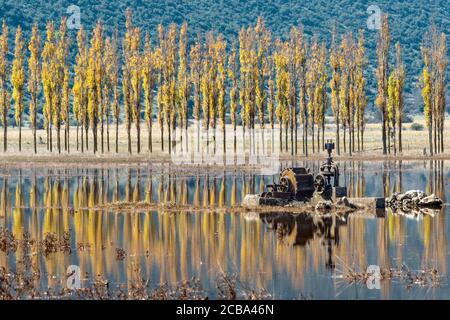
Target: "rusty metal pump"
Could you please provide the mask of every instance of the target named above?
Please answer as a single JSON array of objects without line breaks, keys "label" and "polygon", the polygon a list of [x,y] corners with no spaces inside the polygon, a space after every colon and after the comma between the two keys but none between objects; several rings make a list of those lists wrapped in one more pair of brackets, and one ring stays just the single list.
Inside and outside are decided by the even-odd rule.
[{"label": "rusty metal pump", "polygon": [[310,172],[309,168],[301,167],[287,168],[281,171],[280,175],[279,182],[274,184],[266,185],[267,191],[262,193],[261,197],[264,203],[269,204],[280,202],[288,202],[293,200],[300,201],[309,201],[316,194],[325,199],[331,199],[336,191],[339,190],[339,197],[346,194],[346,187],[339,187],[339,167],[333,160],[331,154],[335,146],[331,140],[327,140],[324,147],[327,151],[328,155],[327,159],[322,163],[319,169],[319,173],[315,177]]}]

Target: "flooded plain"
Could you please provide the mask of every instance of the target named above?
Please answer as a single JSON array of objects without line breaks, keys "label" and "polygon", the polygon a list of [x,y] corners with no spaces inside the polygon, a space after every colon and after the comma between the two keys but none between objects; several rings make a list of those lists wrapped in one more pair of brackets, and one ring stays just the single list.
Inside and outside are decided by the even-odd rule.
[{"label": "flooded plain", "polygon": [[[102,167],[85,169],[77,166],[68,168],[24,167],[0,168],[0,268],[4,274],[0,278],[0,290],[11,292],[22,298],[31,298],[23,288],[24,281],[41,297],[58,297],[67,285],[69,265],[79,267],[81,288],[91,288],[101,281],[114,297],[130,297],[130,291],[136,291],[136,283],[149,288],[173,288],[188,280],[195,284],[196,290],[209,298],[225,298],[223,284],[233,285],[237,298],[312,299],[450,299],[448,268],[450,261],[450,239],[449,206],[432,213],[373,212],[344,216],[307,214],[295,215],[279,212],[260,214],[235,210],[247,193],[262,193],[265,184],[272,183],[277,176],[261,176],[258,171],[227,170],[222,172],[202,169],[188,171],[145,167]],[[341,185],[347,185],[350,197],[375,196],[388,197],[395,191],[418,189],[435,194],[447,203],[450,196],[450,162],[437,161],[407,161],[341,162]],[[365,272],[370,264],[396,273],[400,276],[383,277],[377,287],[363,281],[352,281],[347,274]],[[122,210],[116,203],[136,203],[159,204],[155,209]],[[15,288],[5,289],[5,277],[8,273],[14,275]],[[316,173],[319,162],[300,162],[293,165],[307,165]],[[428,278],[429,271],[438,276]]]}]

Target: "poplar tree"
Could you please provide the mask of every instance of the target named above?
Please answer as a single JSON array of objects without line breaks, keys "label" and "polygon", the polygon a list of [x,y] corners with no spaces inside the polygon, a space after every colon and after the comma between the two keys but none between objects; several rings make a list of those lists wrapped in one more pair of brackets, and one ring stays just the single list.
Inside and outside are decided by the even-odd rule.
[{"label": "poplar tree", "polygon": [[335,122],[336,130],[336,144],[337,154],[340,155],[340,103],[341,69],[340,65],[341,55],[342,54],[340,48],[337,44],[337,39],[336,28],[334,25],[332,35],[332,41],[330,53],[330,63],[332,71],[332,74],[330,82],[331,96],[331,104]]},{"label": "poplar tree", "polygon": [[[52,81],[52,107],[50,115],[51,121],[56,128],[57,132],[57,143],[58,153],[61,153],[61,127],[63,120],[68,122],[69,116],[68,107],[69,109],[68,93],[69,87],[69,74],[67,62],[67,57],[69,46],[69,41],[67,33],[67,28],[66,19],[62,18],[57,36],[55,37],[54,52],[54,56],[50,57],[51,61],[50,66],[51,70],[50,73],[53,77]],[[67,135],[65,140],[67,148]]]},{"label": "poplar tree", "polygon": [[[237,98],[238,90],[238,70],[236,50],[236,46],[233,42],[232,48],[230,54],[228,58],[228,76],[230,80],[231,86],[229,91],[230,109],[230,118],[233,128],[233,148],[235,154],[237,147],[236,135],[238,103],[238,96]],[[272,107],[273,110],[273,104]],[[272,126],[273,129],[273,123]]]},{"label": "poplar tree", "polygon": [[319,73],[317,67],[319,63],[319,52],[320,48],[316,38],[315,38],[311,45],[310,51],[311,53],[307,63],[307,72],[306,76],[307,90],[307,94],[308,98],[307,107],[309,123],[311,126],[311,132],[312,152],[315,153],[314,124],[315,126],[316,118],[317,104],[318,100],[316,96],[318,93],[317,86],[319,82]]},{"label": "poplar tree", "polygon": [[131,46],[133,34],[132,17],[131,10],[127,8],[126,15],[126,31],[122,46],[123,50],[123,58],[124,62],[122,66],[122,86],[124,109],[125,127],[126,125],[127,137],[128,153],[132,153],[131,144],[131,134],[132,112],[132,99],[131,76]]},{"label": "poplar tree", "polygon": [[388,16],[385,14],[383,14],[381,28],[378,38],[377,47],[377,51],[378,65],[376,73],[378,84],[378,94],[375,103],[380,110],[382,118],[382,132],[383,154],[387,154],[387,126],[388,122],[387,103],[388,78],[389,72],[388,58],[390,42],[390,33],[388,21]]},{"label": "poplar tree", "polygon": [[256,51],[255,76],[255,84],[256,106],[258,111],[259,123],[261,131],[262,144],[264,150],[264,139],[265,117],[267,106],[267,97],[266,86],[270,72],[269,69],[269,56],[271,37],[269,30],[266,28],[264,20],[262,16],[259,16],[254,29]]},{"label": "poplar tree", "polygon": [[152,128],[153,96],[153,90],[157,79],[156,68],[156,61],[155,53],[152,51],[150,37],[148,33],[146,35],[144,52],[142,73],[144,93],[145,93],[145,117],[147,125],[148,133],[148,151],[152,153]]},{"label": "poplar tree", "polygon": [[140,52],[140,28],[134,28],[133,33],[130,50],[131,48],[130,66],[132,95],[131,93],[132,111],[133,120],[136,126],[137,142],[137,153],[140,153],[140,133],[141,111],[142,78],[141,67],[143,61],[142,56]]},{"label": "poplar tree", "polygon": [[[102,113],[104,114],[106,125],[106,139],[107,151],[110,152],[110,132],[109,128],[110,120],[110,115],[112,111],[114,117],[118,107],[118,65],[117,48],[116,41],[115,37],[107,37],[105,41],[104,63],[105,69],[105,79],[103,83],[103,109]],[[116,123],[116,132],[117,130],[117,121]]]},{"label": "poplar tree", "polygon": [[55,101],[56,73],[56,64],[55,60],[56,56],[56,48],[54,24],[52,21],[47,23],[46,32],[46,40],[42,54],[42,81],[45,103],[43,111],[44,119],[44,124],[47,134],[47,150],[52,151],[53,144],[52,141],[52,118]]},{"label": "poplar tree", "polygon": [[397,130],[398,132],[398,148],[399,152],[402,152],[402,131],[403,107],[404,105],[403,92],[405,73],[405,68],[404,68],[401,56],[401,48],[399,43],[397,41],[396,48],[396,65],[395,69],[391,73],[388,82],[388,112],[390,121],[392,126],[394,142],[394,154],[398,153],[397,152]]},{"label": "poplar tree", "polygon": [[219,35],[216,41],[215,46],[215,51],[217,70],[216,82],[217,94],[217,105],[219,120],[222,129],[223,141],[223,153],[226,154],[226,114],[225,95],[226,89],[225,85],[226,77],[226,42],[221,34]]},{"label": "poplar tree", "polygon": [[201,45],[199,37],[191,48],[190,53],[190,79],[192,84],[194,88],[194,94],[193,98],[194,102],[193,109],[193,116],[197,123],[197,152],[199,152],[200,142],[200,130],[201,108],[201,103],[202,81],[202,50]]},{"label": "poplar tree", "polygon": [[[86,139],[86,149],[88,149],[88,134],[89,124],[87,108],[88,102],[87,70],[88,58],[88,49],[86,43],[86,35],[83,25],[77,33],[77,42],[78,52],[76,58],[76,63],[74,69],[75,76],[72,90],[73,94],[73,110],[74,116],[77,122],[77,149],[78,151],[79,143],[78,139],[79,135],[79,127],[81,127],[81,152],[84,152],[84,142]],[[85,133],[85,140],[84,137],[84,131]]]},{"label": "poplar tree", "polygon": [[360,30],[358,40],[358,45],[356,50],[355,59],[355,73],[354,77],[355,95],[355,102],[357,129],[357,139],[358,151],[363,150],[364,148],[364,141],[365,119],[365,111],[367,104],[367,99],[365,91],[365,86],[366,82],[364,76],[364,71],[366,63],[365,52],[365,44],[363,32],[364,31]]},{"label": "poplar tree", "polygon": [[14,99],[15,115],[16,124],[18,125],[19,129],[19,151],[21,151],[22,137],[21,135],[22,131],[23,103],[24,92],[25,82],[25,69],[24,65],[25,59],[25,55],[24,51],[25,45],[23,38],[21,26],[18,26],[16,33],[15,42],[14,61],[13,59],[12,68],[11,81],[13,89],[12,99]]},{"label": "poplar tree", "polygon": [[[179,56],[178,79],[178,99],[177,99],[179,106],[179,118],[180,126],[181,130],[185,129],[185,136],[186,152],[188,149],[188,104],[190,95],[189,84],[189,79],[187,67],[187,60],[188,26],[186,22],[184,22],[180,29],[179,44]],[[183,148],[183,132],[181,132],[180,140],[181,142],[181,148]]]},{"label": "poplar tree", "polygon": [[98,150],[98,130],[99,116],[101,113],[100,107],[102,103],[102,84],[104,73],[102,59],[104,46],[103,31],[103,25],[99,22],[98,22],[93,32],[89,53],[87,77],[88,91],[88,111],[90,127],[93,134],[93,151],[95,154]]},{"label": "poplar tree", "polygon": [[201,82],[203,121],[207,136],[207,149],[209,152],[209,131],[211,114],[210,103],[211,98],[212,100],[213,80],[212,74],[213,64],[213,59],[211,55],[212,51],[211,46],[213,45],[211,37],[212,37],[212,34],[208,34],[206,38],[206,42],[205,47],[204,56],[202,60],[202,71]]},{"label": "poplar tree", "polygon": [[432,134],[433,126],[432,93],[432,85],[430,67],[430,53],[428,48],[424,46],[421,48],[424,65],[422,73],[421,80],[422,92],[421,92],[423,100],[424,106],[424,113],[426,124],[428,128],[429,144],[430,155],[433,155],[433,143]]},{"label": "poplar tree", "polygon": [[160,52],[161,54],[160,66],[162,75],[160,94],[160,102],[163,109],[161,116],[164,117],[160,120],[165,120],[168,131],[169,149],[170,154],[172,151],[172,130],[175,124],[175,118],[176,112],[175,108],[176,98],[176,75],[175,71],[176,59],[176,43],[177,29],[175,24],[171,24],[166,34],[161,24],[158,28]]},{"label": "poplar tree", "polygon": [[120,101],[119,92],[119,66],[118,43],[118,32],[116,28],[113,38],[112,37],[111,46],[109,52],[110,65],[108,69],[107,68],[107,73],[112,92],[112,99],[111,110],[116,124],[115,131],[115,152],[118,153],[118,138],[119,132],[120,112],[120,108],[119,99]]},{"label": "poplar tree", "polygon": [[288,111],[287,107],[288,103],[287,99],[288,95],[287,89],[288,89],[289,76],[287,68],[287,59],[286,54],[287,44],[282,42],[277,39],[276,44],[277,49],[274,55],[274,60],[276,72],[276,95],[277,105],[275,113],[279,124],[279,133],[280,153],[283,149],[282,136],[282,127],[288,117]]},{"label": "poplar tree", "polygon": [[38,98],[40,90],[41,72],[40,58],[41,50],[41,39],[39,33],[38,25],[35,23],[32,29],[32,34],[31,38],[29,42],[28,48],[30,52],[30,56],[28,60],[28,90],[31,96],[29,108],[30,112],[30,121],[32,129],[33,135],[33,141],[34,153],[37,154],[37,144],[36,137],[37,121]]},{"label": "poplar tree", "polygon": [[10,105],[10,95],[8,91],[7,84],[9,76],[9,71],[8,60],[7,56],[9,48],[8,43],[8,27],[5,20],[3,20],[2,27],[2,33],[0,37],[0,112],[1,120],[3,127],[3,148],[6,153],[7,149],[7,135],[8,117],[8,113]]}]

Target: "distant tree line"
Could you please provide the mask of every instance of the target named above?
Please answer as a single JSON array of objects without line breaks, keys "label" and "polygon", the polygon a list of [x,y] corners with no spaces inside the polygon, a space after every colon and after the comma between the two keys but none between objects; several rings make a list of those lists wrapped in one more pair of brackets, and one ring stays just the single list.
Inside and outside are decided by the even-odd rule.
[{"label": "distant tree line", "polygon": [[[197,141],[199,137],[201,119],[208,138],[211,130],[214,152],[216,152],[216,132],[219,127],[223,134],[223,151],[226,151],[226,118],[228,113],[233,129],[233,146],[236,153],[237,125],[242,123],[243,139],[248,139],[251,151],[255,148],[255,127],[258,123],[264,142],[264,129],[268,124],[272,132],[272,143],[276,122],[279,128],[279,149],[298,155],[298,130],[302,130],[302,154],[322,151],[325,132],[325,115],[330,104],[336,127],[337,152],[353,153],[364,149],[365,111],[367,105],[365,41],[361,31],[356,38],[348,31],[339,40],[334,26],[331,47],[327,48],[314,37],[308,42],[301,27],[293,26],[286,40],[274,39],[260,16],[255,25],[240,29],[238,42],[232,42],[230,51],[225,37],[210,32],[203,36],[199,35],[192,46],[188,46],[188,26],[185,22],[179,29],[174,23],[166,28],[159,25],[156,44],[152,44],[150,34],[133,25],[131,10],[126,11],[125,37],[120,41],[117,30],[111,35],[105,35],[102,22],[98,22],[89,38],[83,26],[78,32],[76,41],[78,50],[72,75],[68,57],[71,39],[68,34],[66,19],[62,19],[58,29],[51,20],[47,24],[45,42],[41,38],[37,25],[33,26],[32,35],[28,42],[28,61],[21,27],[17,28],[12,66],[8,62],[8,27],[4,21],[0,38],[0,113],[3,130],[3,151],[7,150],[8,111],[13,106],[19,133],[19,151],[22,145],[21,135],[25,91],[30,95],[30,125],[33,132],[33,146],[36,154],[37,112],[42,111],[46,133],[46,145],[49,152],[54,150],[53,132],[56,128],[56,147],[59,154],[63,149],[70,153],[70,118],[76,121],[76,148],[82,152],[91,148],[94,153],[111,151],[110,126],[115,125],[115,152],[118,152],[119,126],[122,115],[126,126],[128,153],[132,152],[131,128],[136,128],[136,152],[141,153],[141,125],[144,119],[148,133],[148,151],[153,152],[152,133],[154,108],[156,104],[156,121],[161,131],[161,150],[165,149],[164,135],[167,131],[167,150],[172,153],[173,142],[178,141],[188,149],[189,118],[197,120]],[[394,68],[389,66],[390,38],[388,17],[384,14],[377,44],[377,71],[378,93],[375,103],[382,114],[382,132],[383,154],[402,152],[402,139],[403,97],[405,74],[400,43],[395,44],[396,62]],[[424,64],[421,83],[425,117],[429,129],[430,149],[433,153],[443,152],[447,55],[445,34],[432,29],[426,39],[422,49]],[[46,100],[42,108],[38,107],[41,89]],[[182,132],[179,138],[175,136],[177,127]],[[64,144],[60,137],[63,130]],[[93,132],[89,142],[89,130]]]}]

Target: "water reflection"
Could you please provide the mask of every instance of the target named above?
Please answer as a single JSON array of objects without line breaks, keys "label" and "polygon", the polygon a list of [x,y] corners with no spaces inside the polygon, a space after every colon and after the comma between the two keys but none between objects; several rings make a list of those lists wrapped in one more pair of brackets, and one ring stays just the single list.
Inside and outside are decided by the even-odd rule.
[{"label": "water reflection", "polygon": [[[216,278],[223,272],[237,272],[241,284],[256,290],[265,289],[276,298],[298,298],[302,295],[309,295],[315,298],[335,298],[339,291],[339,298],[416,298],[420,289],[408,291],[399,284],[383,280],[380,292],[361,287],[343,291],[331,276],[341,264],[363,268],[372,263],[387,268],[404,264],[413,269],[434,267],[447,275],[448,255],[448,209],[444,209],[434,217],[425,215],[416,221],[390,212],[383,218],[370,215],[337,217],[332,215],[323,217],[308,214],[293,216],[288,214],[262,215],[255,219],[241,213],[220,211],[194,212],[163,210],[134,213],[111,212],[105,209],[98,209],[103,205],[118,202],[140,202],[191,205],[206,208],[227,208],[238,205],[247,193],[258,193],[276,177],[258,175],[247,172],[198,172],[194,174],[184,174],[178,171],[168,172],[153,171],[149,168],[45,169],[1,169],[0,174],[0,226],[9,229],[20,239],[26,230],[34,240],[42,241],[49,232],[61,238],[69,231],[72,250],[71,254],[60,251],[47,255],[22,252],[20,247],[14,255],[0,251],[0,265],[11,271],[23,267],[23,258],[30,255],[32,268],[42,273],[34,284],[44,290],[64,286],[66,267],[72,264],[80,265],[84,285],[88,284],[97,274],[109,279],[112,287],[120,285],[128,287],[139,277],[149,278],[154,285],[165,282],[171,283],[197,276],[201,281],[203,287],[214,295]],[[403,192],[410,189],[421,189],[428,193],[434,193],[446,201],[449,195],[448,185],[450,176],[447,163],[443,161],[411,162],[403,161],[387,161],[378,163],[343,162],[341,182],[347,184],[350,196],[389,196],[393,191]],[[448,298],[450,290],[448,284],[429,293],[434,298]],[[117,248],[125,249],[126,257],[122,260],[117,257]],[[314,172],[318,163],[308,163]]]}]

